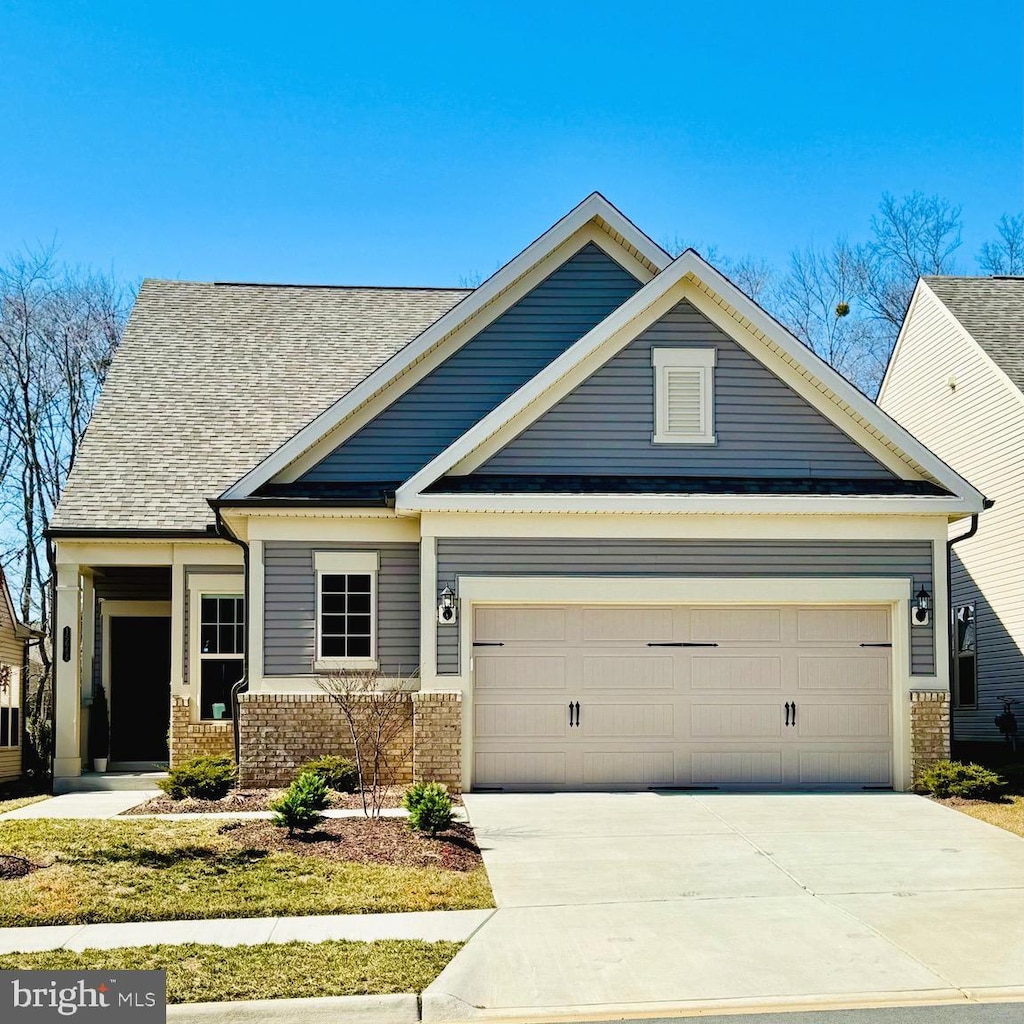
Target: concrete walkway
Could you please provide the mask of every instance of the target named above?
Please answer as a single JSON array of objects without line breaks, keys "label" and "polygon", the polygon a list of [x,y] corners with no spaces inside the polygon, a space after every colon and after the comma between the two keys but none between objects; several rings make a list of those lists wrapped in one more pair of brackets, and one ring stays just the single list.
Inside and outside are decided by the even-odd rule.
[{"label": "concrete walkway", "polygon": [[192,943],[232,946],[334,940],[369,941],[397,939],[464,942],[492,916],[494,910],[469,910],[382,914],[363,914],[153,922],[10,928],[0,928],[0,954],[63,949],[75,950],[102,949],[165,944],[178,945]]},{"label": "concrete walkway", "polygon": [[1024,840],[928,800],[903,794],[767,795],[637,793],[633,794],[473,795],[464,797],[500,908],[423,995],[423,1020],[617,1013],[915,1002],[1024,998]]}]

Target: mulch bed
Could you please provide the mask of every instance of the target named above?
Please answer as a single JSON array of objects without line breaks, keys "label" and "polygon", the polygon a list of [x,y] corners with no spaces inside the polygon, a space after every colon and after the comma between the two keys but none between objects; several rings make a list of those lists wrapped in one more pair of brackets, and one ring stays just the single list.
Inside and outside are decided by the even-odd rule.
[{"label": "mulch bed", "polygon": [[314,830],[288,837],[287,830],[264,820],[225,823],[219,830],[244,849],[287,852],[341,862],[377,863],[415,867],[435,866],[447,870],[468,872],[480,866],[482,861],[472,828],[464,823],[454,823],[450,829],[434,838],[412,831],[404,819],[384,818],[372,819],[360,818],[327,819]]},{"label": "mulch bed", "polygon": [[20,857],[11,855],[0,855],[0,880],[18,879],[26,876],[33,872],[47,865],[37,864]]}]

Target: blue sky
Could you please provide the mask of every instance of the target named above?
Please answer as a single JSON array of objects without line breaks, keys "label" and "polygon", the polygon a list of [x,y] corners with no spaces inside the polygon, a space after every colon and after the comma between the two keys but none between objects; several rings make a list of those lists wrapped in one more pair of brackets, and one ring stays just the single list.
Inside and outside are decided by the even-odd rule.
[{"label": "blue sky", "polygon": [[460,277],[493,271],[592,190],[599,189],[659,242],[674,236],[736,256],[752,253],[781,264],[794,246],[862,235],[882,191],[940,193],[965,207],[964,270],[1000,214],[1024,208],[1022,121],[1024,6],[1012,0],[974,0],[970,5],[902,0],[841,5],[799,2],[659,3],[352,4],[86,3],[0,1],[0,81],[5,123],[0,131],[0,252],[56,237],[66,260],[112,269],[121,276],[332,283],[459,284]]}]

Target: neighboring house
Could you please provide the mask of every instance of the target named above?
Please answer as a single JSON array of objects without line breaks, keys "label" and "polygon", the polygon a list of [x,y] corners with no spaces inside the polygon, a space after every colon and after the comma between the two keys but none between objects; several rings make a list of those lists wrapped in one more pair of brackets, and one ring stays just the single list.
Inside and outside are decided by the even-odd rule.
[{"label": "neighboring house", "polygon": [[[950,552],[952,585],[954,738],[963,741],[1004,741],[994,719],[1002,712],[1001,695],[1024,701],[1024,278],[923,277],[918,284],[880,391],[879,405],[959,472],[966,474],[994,503],[975,535],[956,542]],[[1024,708],[1016,709],[1024,734]],[[965,533],[962,525],[951,530],[951,537]]]},{"label": "neighboring house", "polygon": [[22,774],[22,697],[28,661],[27,656],[28,642],[40,635],[19,622],[2,568],[0,571],[0,782],[15,780]]},{"label": "neighboring house", "polygon": [[946,539],[948,525],[982,510],[983,497],[690,249],[674,260],[595,193],[475,290],[305,287],[145,281],[51,531],[56,546],[58,659],[56,776],[76,776],[82,767],[81,709],[101,680],[110,698],[112,768],[158,763],[170,759],[231,747],[232,688],[236,689],[242,782],[281,783],[310,755],[345,748],[343,724],[316,679],[335,668],[377,669],[383,678],[417,677],[409,704],[403,777],[436,778],[459,788],[643,788],[727,785],[907,787],[915,765],[947,752]]}]

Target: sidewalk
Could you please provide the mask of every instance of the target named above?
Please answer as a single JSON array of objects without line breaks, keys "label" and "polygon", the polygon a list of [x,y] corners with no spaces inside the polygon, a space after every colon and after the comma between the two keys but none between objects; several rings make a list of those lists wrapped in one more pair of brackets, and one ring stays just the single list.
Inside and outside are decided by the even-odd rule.
[{"label": "sidewalk", "polygon": [[114,948],[165,944],[178,945],[191,943],[230,946],[334,940],[366,941],[389,940],[408,940],[465,942],[492,916],[494,910],[468,910],[381,914],[362,914],[175,921],[7,928],[0,928],[0,954],[65,949]]}]

